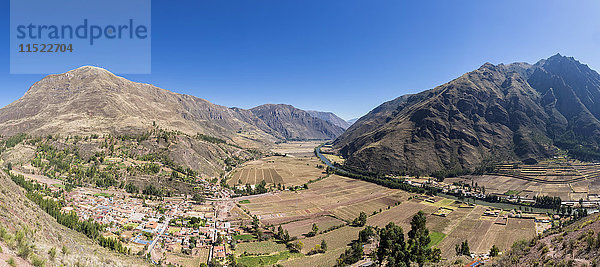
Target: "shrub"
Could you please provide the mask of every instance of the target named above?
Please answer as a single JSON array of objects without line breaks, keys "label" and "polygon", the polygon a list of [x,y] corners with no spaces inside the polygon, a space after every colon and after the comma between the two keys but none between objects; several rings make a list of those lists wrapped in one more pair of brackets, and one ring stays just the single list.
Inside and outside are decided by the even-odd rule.
[{"label": "shrub", "polygon": [[48,253],[50,257],[50,258],[53,262],[56,256],[56,247],[55,249],[54,247],[50,249]]},{"label": "shrub", "polygon": [[45,266],[45,260],[38,256],[34,254],[31,257],[31,263],[36,267],[40,267]]}]

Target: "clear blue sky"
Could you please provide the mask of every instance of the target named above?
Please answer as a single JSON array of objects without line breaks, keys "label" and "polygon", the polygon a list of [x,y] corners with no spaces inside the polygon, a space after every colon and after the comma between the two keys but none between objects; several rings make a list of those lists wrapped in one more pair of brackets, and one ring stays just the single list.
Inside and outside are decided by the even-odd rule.
[{"label": "clear blue sky", "polygon": [[[532,63],[557,53],[574,57],[600,71],[600,1],[411,1],[360,1],[264,0],[256,1],[214,0],[178,1],[152,0],[152,75],[123,75],[128,79],[152,84],[176,92],[194,95],[221,105],[248,108],[265,103],[288,103],[300,108],[331,111],[346,119],[359,117],[383,102],[404,94],[418,92],[446,82],[487,62],[496,64],[523,61]],[[21,97],[33,83],[41,79],[44,75],[9,75],[9,1],[2,1],[0,8],[4,13],[1,20],[0,64],[0,106],[4,106]]]}]

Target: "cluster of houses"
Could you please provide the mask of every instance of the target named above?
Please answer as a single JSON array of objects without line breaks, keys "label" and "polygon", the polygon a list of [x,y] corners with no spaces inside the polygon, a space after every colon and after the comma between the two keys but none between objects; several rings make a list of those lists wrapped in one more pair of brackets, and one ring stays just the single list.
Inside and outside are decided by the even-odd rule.
[{"label": "cluster of houses", "polygon": [[[223,245],[215,243],[219,238],[225,243],[241,230],[230,227],[230,223],[217,220],[213,204],[198,204],[189,198],[177,197],[151,201],[133,197],[128,193],[117,191],[108,193],[99,193],[96,189],[78,188],[66,195],[67,205],[63,208],[64,212],[75,211],[81,220],[91,220],[106,226],[105,236],[112,236],[125,241],[126,245],[138,248],[136,252],[156,252],[151,254],[153,261],[160,262],[165,252],[176,254],[184,253],[191,256],[198,256],[202,250],[209,250],[211,257],[218,259],[224,259],[227,254]],[[214,190],[215,196],[220,197],[228,193],[221,190]],[[195,224],[190,223],[193,217]]]}]

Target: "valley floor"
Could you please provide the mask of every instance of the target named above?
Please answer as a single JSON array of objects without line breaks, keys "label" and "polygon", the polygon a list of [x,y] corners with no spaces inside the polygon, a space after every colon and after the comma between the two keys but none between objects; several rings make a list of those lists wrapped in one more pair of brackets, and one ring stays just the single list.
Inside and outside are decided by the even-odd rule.
[{"label": "valley floor", "polygon": [[[102,236],[119,239],[134,254],[150,253],[150,260],[155,263],[194,266],[213,261],[225,262],[234,255],[239,263],[251,265],[318,266],[332,266],[364,227],[351,226],[352,221],[362,212],[367,215],[366,226],[383,227],[390,222],[394,222],[408,232],[411,218],[419,211],[425,212],[432,246],[440,248],[444,258],[454,258],[455,245],[467,240],[476,257],[486,255],[494,244],[503,251],[509,249],[514,242],[531,238],[545,229],[551,219],[544,215],[471,204],[456,200],[412,193],[397,189],[392,189],[364,181],[326,173],[322,163],[313,156],[314,142],[279,145],[277,152],[289,156],[274,156],[248,162],[230,172],[230,186],[249,183],[253,189],[263,180],[269,190],[265,193],[236,197],[232,191],[205,180],[199,187],[209,198],[194,201],[191,195],[168,197],[149,197],[116,188],[106,189],[79,187],[66,194],[64,211],[75,211],[81,219],[88,219],[109,226]],[[298,252],[293,252],[274,238],[278,226],[304,245]],[[55,193],[64,187],[61,180],[14,171],[15,175],[23,174],[25,179],[45,184]],[[281,174],[283,188],[274,183],[271,170]],[[329,249],[320,253],[310,253],[324,241]],[[370,254],[376,247],[376,243],[365,245],[364,251]]]}]

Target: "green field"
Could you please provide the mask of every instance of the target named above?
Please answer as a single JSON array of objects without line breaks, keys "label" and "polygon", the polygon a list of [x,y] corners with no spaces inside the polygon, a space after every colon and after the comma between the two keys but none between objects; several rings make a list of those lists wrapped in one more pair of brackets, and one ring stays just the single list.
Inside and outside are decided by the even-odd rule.
[{"label": "green field", "polygon": [[249,254],[262,254],[269,255],[273,253],[287,251],[286,245],[270,241],[263,241],[261,242],[249,242],[241,243],[237,244],[235,249],[236,255],[241,255],[245,252]]},{"label": "green field", "polygon": [[446,237],[446,234],[432,231],[429,235],[430,239],[430,243],[427,245],[430,247],[436,246],[438,244]]},{"label": "green field", "polygon": [[517,195],[521,192],[520,191],[514,190],[510,190],[506,192],[503,194],[510,196]]},{"label": "green field", "polygon": [[175,227],[169,227],[168,232],[170,234],[174,234],[172,233],[178,232],[182,229],[181,228]]},{"label": "green field", "polygon": [[61,184],[54,184],[52,185],[58,188],[65,189],[65,185]]},{"label": "green field", "polygon": [[449,206],[454,203],[454,200],[450,199],[443,199],[439,201],[438,201],[432,204],[435,206],[441,207],[445,207]]},{"label": "green field", "polygon": [[112,194],[104,193],[97,193],[93,195],[96,196],[101,196],[106,197],[110,197],[114,196]]},{"label": "green field", "polygon": [[233,239],[237,241],[240,240],[246,241],[255,240],[255,237],[253,235],[247,234],[239,234],[241,235],[237,235],[233,236]]},{"label": "green field", "polygon": [[249,204],[250,202],[250,200],[243,200],[238,202],[241,204]]},{"label": "green field", "polygon": [[269,266],[274,265],[278,262],[282,260],[286,260],[290,258],[300,257],[304,255],[300,253],[291,253],[288,251],[284,251],[276,254],[271,255],[257,256],[243,256],[238,258],[238,263],[244,266]]}]

